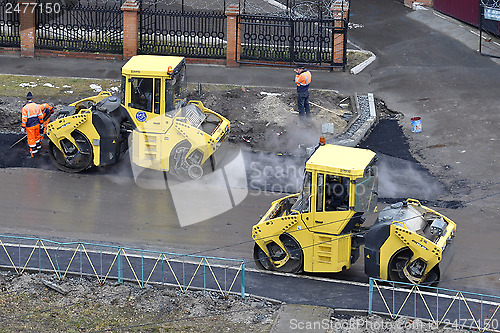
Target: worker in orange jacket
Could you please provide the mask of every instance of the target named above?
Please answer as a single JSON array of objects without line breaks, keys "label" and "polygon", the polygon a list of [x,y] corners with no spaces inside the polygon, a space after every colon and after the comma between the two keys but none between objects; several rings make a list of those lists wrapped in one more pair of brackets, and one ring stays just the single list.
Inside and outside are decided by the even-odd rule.
[{"label": "worker in orange jacket", "polygon": [[308,117],[310,116],[309,93],[308,89],[311,82],[312,77],[310,72],[303,66],[296,66],[298,67],[294,70],[296,74],[295,78],[295,82],[297,86],[297,100],[299,115],[301,119],[305,116]]},{"label": "worker in orange jacket", "polygon": [[43,113],[40,106],[36,104],[33,100],[33,95],[29,91],[26,97],[27,101],[26,105],[22,109],[22,125],[21,131],[27,135],[27,139],[31,157],[36,157],[41,149],[40,133],[40,129],[43,123]]},{"label": "worker in orange jacket", "polygon": [[43,124],[40,129],[40,143],[43,138],[45,134],[46,129],[50,120],[51,115],[54,113],[54,108],[47,103],[42,104],[38,106],[41,107],[43,114]]}]

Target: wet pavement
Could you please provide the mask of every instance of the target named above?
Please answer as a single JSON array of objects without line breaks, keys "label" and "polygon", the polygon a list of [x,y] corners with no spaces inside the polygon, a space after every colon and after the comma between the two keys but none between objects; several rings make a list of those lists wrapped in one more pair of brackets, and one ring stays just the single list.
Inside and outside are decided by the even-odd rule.
[{"label": "wet pavement", "polygon": [[[457,250],[453,264],[441,285],[447,287],[488,290],[496,294],[500,289],[499,274],[492,274],[500,266],[498,238],[500,234],[498,195],[500,191],[499,164],[497,160],[500,152],[498,128],[499,113],[497,100],[500,68],[495,61],[476,53],[477,37],[470,33],[472,28],[442,17],[431,11],[412,11],[398,2],[361,0],[353,3],[351,22],[362,24],[362,28],[349,30],[350,46],[355,45],[375,53],[378,59],[358,75],[313,71],[312,89],[334,89],[346,95],[371,92],[391,109],[402,113],[401,131],[389,130],[392,125],[381,122],[377,141],[365,143],[380,153],[388,167],[384,182],[406,183],[408,188],[390,186],[384,190],[394,196],[430,195],[443,202],[461,203],[458,208],[451,206],[441,211],[458,223]],[[38,233],[63,237],[121,241],[159,246],[163,243],[197,251],[211,248],[211,253],[251,260],[250,228],[267,209],[274,196],[266,194],[251,196],[236,208],[191,228],[164,228],[159,221],[169,220],[162,209],[149,218],[160,195],[131,190],[133,184],[126,188],[104,186],[91,180],[108,175],[90,175],[68,176],[57,171],[8,171],[4,169],[0,175],[2,183],[2,211],[6,220],[4,230],[15,233]],[[24,59],[0,55],[0,73],[118,78],[123,62],[93,61],[78,59]],[[293,74],[290,69],[187,65],[191,82],[223,83],[291,87]],[[411,133],[409,117],[420,115],[423,120],[423,133]],[[78,200],[79,192],[91,196],[99,209],[88,206]],[[363,277],[362,269],[356,267],[345,278]],[[37,192],[34,180],[42,178],[43,192]],[[36,192],[19,192],[18,188],[31,186]],[[47,197],[49,202],[33,204],[25,198],[35,201]],[[50,224],[52,214],[61,215],[56,224]],[[394,172],[394,165],[407,172]],[[54,204],[54,210],[43,208]],[[24,193],[30,196],[16,195],[12,193]]]}]

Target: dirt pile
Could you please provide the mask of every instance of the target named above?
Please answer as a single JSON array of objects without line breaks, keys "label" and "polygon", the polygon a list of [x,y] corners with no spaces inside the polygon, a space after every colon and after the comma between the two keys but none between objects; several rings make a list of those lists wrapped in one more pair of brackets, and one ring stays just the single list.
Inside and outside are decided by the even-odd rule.
[{"label": "dirt pile", "polygon": [[[333,91],[324,91],[312,90],[310,95],[311,107],[311,117],[304,121],[300,121],[297,108],[295,89],[277,89],[231,86],[207,85],[202,88],[201,96],[196,88],[191,87],[189,93],[189,99],[199,99],[210,109],[221,114],[231,121],[231,132],[229,136],[229,141],[243,145],[254,151],[261,151],[275,153],[296,153],[302,150],[304,146],[315,145],[322,134],[322,125],[328,123],[334,123],[334,134],[326,133],[327,136],[337,135],[343,131],[352,113],[352,107],[349,103],[350,99],[340,95]],[[22,98],[0,97],[0,132],[5,133],[20,133],[21,117],[21,109],[25,103]],[[58,100],[47,98],[42,101],[54,105],[56,110],[61,109],[64,105]]]},{"label": "dirt pile", "polygon": [[[26,102],[25,99],[8,97],[4,96],[0,96],[0,133],[20,133],[21,127],[21,111]],[[65,105],[59,103],[59,101],[49,99],[41,101],[36,100],[37,103],[47,102],[55,107],[56,110],[63,108]]]},{"label": "dirt pile", "polygon": [[17,99],[13,98],[5,97],[0,97],[0,116],[2,120],[0,123],[0,132],[5,133],[10,133],[19,132],[21,127],[21,109],[23,106],[22,102]]},{"label": "dirt pile", "polygon": [[[118,284],[108,281],[100,286],[94,278],[67,278],[61,281],[53,275],[24,273],[20,276],[7,272],[0,272],[0,314],[3,318],[0,322],[0,330],[12,332],[78,332],[101,331],[142,332],[268,332],[275,326],[276,314],[281,306],[253,297],[247,297],[243,300],[238,296],[223,297],[219,292],[187,291],[183,293],[178,288],[154,286],[148,286],[141,288],[135,283]],[[353,316],[334,313],[330,318],[325,318],[320,322],[305,322],[302,328],[317,331],[316,324],[320,324],[320,332],[377,332],[467,332],[449,324],[437,328],[434,324],[420,320],[400,317],[395,320],[374,315],[368,316]],[[295,330],[296,322],[290,321],[290,331]]]},{"label": "dirt pile", "polygon": [[[43,274],[25,274],[18,276],[3,272],[0,275],[0,296],[1,330],[13,332],[66,332],[108,330],[148,332],[168,331],[181,332],[266,332],[270,329],[277,306],[253,297],[248,297],[243,300],[237,296],[223,297],[221,293],[212,292],[190,291],[183,293],[177,288],[147,286],[141,289],[137,284],[116,284],[110,282],[100,285],[93,279],[69,278],[61,282],[54,276]],[[51,282],[67,294],[61,293],[45,285],[44,281]]]},{"label": "dirt pile", "polygon": [[[231,132],[229,136],[229,141],[245,146],[254,151],[261,151],[269,153],[292,154],[300,154],[305,148],[316,144],[320,136],[324,135],[332,137],[342,132],[347,124],[352,114],[352,107],[349,99],[333,91],[310,90],[311,117],[302,121],[299,117],[296,99],[296,91],[292,89],[276,89],[251,87],[203,86],[201,97],[197,92],[191,92],[191,99],[201,99],[207,107],[223,115],[231,121]],[[328,123],[334,123],[334,133],[323,133],[322,125]]]}]

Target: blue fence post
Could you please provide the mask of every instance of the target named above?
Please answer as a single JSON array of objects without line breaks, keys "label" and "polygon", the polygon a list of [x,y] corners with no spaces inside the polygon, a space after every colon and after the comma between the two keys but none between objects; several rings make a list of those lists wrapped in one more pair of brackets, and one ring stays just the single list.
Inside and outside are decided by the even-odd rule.
[{"label": "blue fence post", "polygon": [[144,286],[144,260],[143,251],[141,251],[141,288],[145,287]]},{"label": "blue fence post", "polygon": [[185,282],[185,255],[183,255],[183,261],[182,265],[183,269],[183,288],[185,288],[186,287]]},{"label": "blue fence post", "polygon": [[479,325],[480,330],[482,329],[483,323],[482,325],[483,319],[483,295],[481,295],[481,313]]},{"label": "blue fence post", "polygon": [[[80,251],[79,249],[80,261],[80,278],[84,277],[83,276],[83,266],[82,268],[83,264],[82,255],[82,250],[83,245],[80,243],[79,242],[79,247]],[[81,244],[82,246],[80,246]]]},{"label": "blue fence post", "polygon": [[123,282],[122,279],[123,278],[122,273],[122,259],[121,255],[122,249],[120,248],[117,255],[118,256],[117,260],[118,260],[117,264],[118,268],[118,273],[117,279],[118,277],[118,283],[122,283]]},{"label": "blue fence post", "polygon": [[243,300],[245,297],[245,262],[243,262],[242,265],[242,273],[241,290],[241,296]]},{"label": "blue fence post", "polygon": [[165,258],[163,253],[161,254],[162,260],[162,264],[161,262],[162,266],[161,266],[162,268],[162,284],[165,284],[164,275],[164,260]]},{"label": "blue fence post", "polygon": [[372,314],[372,310],[373,296],[373,279],[374,278],[370,277],[369,282],[369,297],[368,314],[370,315]]},{"label": "blue fence post", "polygon": [[439,289],[436,288],[436,321],[439,322]]},{"label": "blue fence post", "polygon": [[395,318],[392,318],[395,312],[395,284],[396,283],[392,282],[392,309],[391,318],[393,319]]},{"label": "blue fence post", "polygon": [[38,260],[39,258],[38,262],[39,268],[39,273],[41,273],[41,241],[42,240],[38,239]]},{"label": "blue fence post", "polygon": [[459,326],[457,327],[461,328],[462,324],[461,323],[461,300],[459,295],[458,301],[459,300],[458,304],[459,316],[459,322],[458,320]]},{"label": "blue fence post", "polygon": [[416,289],[413,289],[414,297],[414,318],[417,318],[417,294]]},{"label": "blue fence post", "polygon": [[102,246],[100,246],[100,278],[103,278],[103,259]]},{"label": "blue fence post", "polygon": [[206,259],[204,260],[203,273],[203,290],[205,293],[206,289]]},{"label": "blue fence post", "polygon": [[18,246],[19,262],[19,267],[18,265],[19,271],[20,273],[21,267],[21,246],[20,241],[19,239]]},{"label": "blue fence post", "polygon": [[20,239],[18,242],[18,255],[19,255],[18,257],[19,261],[18,259],[19,265],[18,267],[20,272],[21,268],[21,248]]},{"label": "blue fence post", "polygon": [[[226,293],[227,289],[227,260],[225,260],[224,275],[224,293]],[[226,295],[227,297],[227,294]]]}]

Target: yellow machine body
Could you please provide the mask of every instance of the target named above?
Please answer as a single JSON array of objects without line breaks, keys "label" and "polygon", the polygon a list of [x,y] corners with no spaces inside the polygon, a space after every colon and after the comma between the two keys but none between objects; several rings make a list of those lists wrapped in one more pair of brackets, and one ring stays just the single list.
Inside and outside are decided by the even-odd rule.
[{"label": "yellow machine body", "polygon": [[456,224],[445,216],[423,205],[417,200],[408,199],[403,203],[399,203],[388,206],[381,211],[377,220],[365,236],[365,272],[371,276],[383,279],[402,281],[418,284],[425,282],[436,283],[449,265],[454,254],[454,246],[453,241],[456,234]]},{"label": "yellow machine body", "polygon": [[185,156],[190,156],[196,151],[200,152],[202,157],[198,164],[203,165],[225,139],[229,131],[229,121],[211,110],[205,107],[201,101],[189,101],[189,104],[196,105],[201,112],[205,115],[212,115],[220,119],[219,125],[209,134],[202,129],[191,125],[189,118],[184,115],[182,109],[176,110],[172,117],[161,115],[154,117],[146,124],[142,124],[135,129],[132,134],[132,161],[136,164],[142,167],[151,169],[169,171],[171,168],[170,164],[171,160],[170,157],[174,148],[183,142],[189,141],[189,147]]},{"label": "yellow machine body", "polygon": [[73,133],[77,131],[83,134],[91,144],[91,148],[88,152],[93,165],[99,166],[101,163],[100,159],[101,153],[100,136],[92,122],[92,113],[88,106],[96,104],[106,98],[112,95],[108,92],[102,92],[95,96],[89,97],[71,104],[68,106],[73,107],[74,111],[72,115],[59,117],[55,120],[49,123],[47,127],[46,134],[54,148],[62,152],[64,151],[63,145],[64,140],[69,141],[73,147],[80,151],[85,148],[78,144]]},{"label": "yellow machine body", "polygon": [[[256,244],[270,261],[272,268],[278,269],[285,266],[291,259],[285,243],[293,239],[299,246],[302,253],[303,265],[299,263],[295,267],[283,269],[287,271],[326,272],[337,272],[350,268],[352,261],[352,246],[356,251],[360,247],[352,243],[352,232],[362,224],[360,212],[375,210],[377,201],[376,194],[376,179],[371,166],[374,162],[375,153],[368,150],[326,144],[318,147],[306,163],[304,184],[301,193],[285,197],[272,203],[271,208],[253,228],[252,236]],[[336,207],[329,207],[328,201],[332,191],[341,196]],[[362,196],[356,194],[356,190],[368,181],[371,185]],[[332,187],[331,183],[340,184],[337,188]]]},{"label": "yellow machine body", "polygon": [[[285,272],[339,272],[350,268],[360,255],[360,247],[365,244],[365,272],[370,276],[388,279],[421,283],[431,275],[434,280],[439,280],[440,273],[436,267],[443,262],[443,252],[447,246],[451,244],[456,232],[456,226],[451,220],[411,199],[383,210],[373,227],[368,228],[363,226],[364,220],[363,213],[376,213],[378,197],[378,182],[375,164],[375,153],[369,150],[325,144],[318,146],[306,163],[303,187],[301,192],[275,201],[257,224],[252,227],[252,237],[255,241],[254,258],[260,268]],[[391,218],[388,229],[384,224]]]},{"label": "yellow machine body", "polygon": [[78,172],[92,166],[101,166],[115,163],[118,157],[131,147],[131,161],[142,167],[156,170],[169,171],[173,169],[180,178],[200,178],[203,173],[202,166],[214,153],[227,136],[230,129],[229,121],[217,113],[205,107],[201,101],[194,100],[186,102],[185,98],[187,87],[185,68],[185,61],[183,57],[142,55],[133,57],[122,67],[122,80],[120,98],[116,98],[107,92],[72,103],[66,110],[58,115],[54,123],[49,126],[48,136],[52,144],[49,152],[54,163],[63,171]]}]

